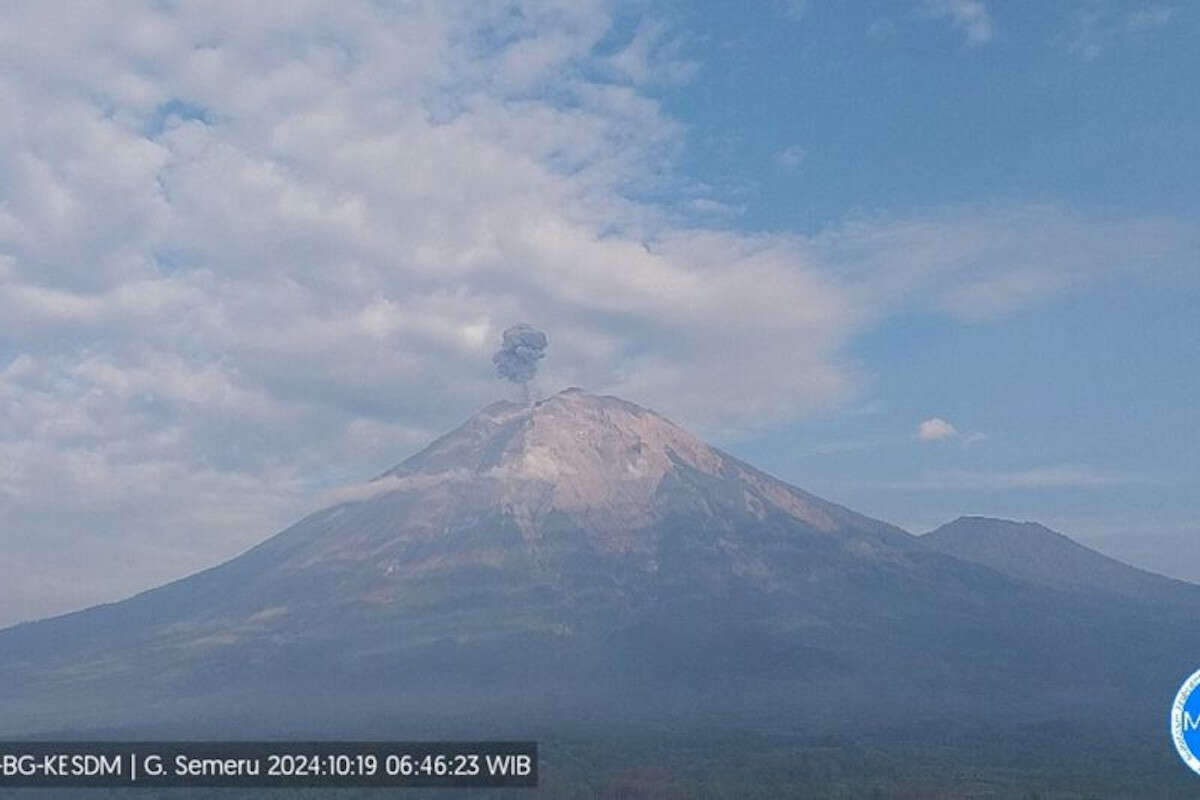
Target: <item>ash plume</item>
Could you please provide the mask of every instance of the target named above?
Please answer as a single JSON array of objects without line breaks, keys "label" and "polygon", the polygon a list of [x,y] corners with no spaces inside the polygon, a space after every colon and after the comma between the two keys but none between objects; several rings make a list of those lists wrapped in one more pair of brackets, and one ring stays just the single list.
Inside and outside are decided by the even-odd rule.
[{"label": "ash plume", "polygon": [[539,360],[543,358],[548,344],[548,339],[545,333],[525,323],[520,323],[503,331],[501,348],[494,354],[492,360],[500,377],[521,385],[524,398],[528,403],[529,397],[528,383],[536,376]]}]

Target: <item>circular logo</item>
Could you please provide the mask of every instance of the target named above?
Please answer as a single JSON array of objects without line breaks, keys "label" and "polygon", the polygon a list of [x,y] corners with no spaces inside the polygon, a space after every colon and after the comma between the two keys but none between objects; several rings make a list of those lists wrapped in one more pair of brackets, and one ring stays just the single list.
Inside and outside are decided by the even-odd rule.
[{"label": "circular logo", "polygon": [[1200,690],[1200,671],[1196,671],[1186,680],[1177,693],[1171,712],[1171,733],[1177,751],[1184,762],[1196,773],[1200,775]]}]

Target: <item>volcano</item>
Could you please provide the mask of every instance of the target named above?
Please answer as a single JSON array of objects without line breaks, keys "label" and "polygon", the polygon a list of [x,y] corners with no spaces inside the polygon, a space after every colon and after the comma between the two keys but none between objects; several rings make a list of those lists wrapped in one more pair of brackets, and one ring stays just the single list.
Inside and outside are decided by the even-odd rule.
[{"label": "volcano", "polygon": [[0,734],[26,735],[52,732],[191,735],[388,734],[455,730],[467,721],[504,735],[561,723],[785,726],[844,725],[867,714],[876,721],[959,715],[1027,720],[1122,713],[1159,718],[1174,687],[1200,660],[1193,586],[1169,596],[1082,591],[1078,574],[1056,585],[1043,571],[1021,572],[1021,537],[1006,539],[1004,564],[973,557],[948,535],[917,537],[784,483],[702,441],[658,414],[626,401],[570,389],[531,405],[498,402],[354,492],[354,498],[315,513],[227,563],[124,601],[0,631]]}]

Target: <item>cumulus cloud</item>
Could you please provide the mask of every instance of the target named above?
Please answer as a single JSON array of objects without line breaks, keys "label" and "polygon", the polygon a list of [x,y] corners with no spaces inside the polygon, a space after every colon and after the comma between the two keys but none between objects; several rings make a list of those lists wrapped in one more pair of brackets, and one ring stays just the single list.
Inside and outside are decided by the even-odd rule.
[{"label": "cumulus cloud", "polygon": [[922,441],[937,441],[951,438],[959,434],[954,425],[939,417],[933,417],[923,421],[918,425],[917,438]]},{"label": "cumulus cloud", "polygon": [[39,561],[59,577],[103,574],[87,597],[0,572],[0,622],[115,597],[228,557],[308,511],[323,491],[378,473],[497,395],[490,350],[510,320],[533,319],[554,333],[555,357],[543,372],[546,387],[579,385],[645,402],[708,434],[769,426],[853,399],[863,377],[842,353],[853,336],[899,309],[937,310],[967,319],[988,318],[1121,271],[1145,272],[1195,246],[1196,228],[1169,220],[1086,219],[1057,208],[951,209],[917,218],[859,218],[810,237],[731,230],[679,215],[679,208],[636,198],[676,196],[721,203],[672,169],[686,134],[654,96],[653,88],[687,79],[693,68],[679,39],[663,22],[647,21],[613,51],[614,9],[599,0],[523,0],[509,4],[423,0],[405,4],[187,2],[77,5],[68,15],[49,3],[13,2],[0,13],[0,207],[0,519],[0,543],[19,565]]},{"label": "cumulus cloud", "polygon": [[967,43],[971,45],[980,45],[989,42],[993,35],[993,29],[991,16],[983,0],[925,0],[925,9],[928,14],[949,20],[953,25],[964,33]]}]

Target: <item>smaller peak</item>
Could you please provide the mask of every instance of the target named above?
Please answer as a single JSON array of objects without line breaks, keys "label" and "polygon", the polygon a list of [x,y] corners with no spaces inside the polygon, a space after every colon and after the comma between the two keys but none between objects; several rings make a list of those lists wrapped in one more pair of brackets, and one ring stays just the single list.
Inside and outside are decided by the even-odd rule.
[{"label": "smaller peak", "polygon": [[1031,521],[1022,521],[978,515],[963,515],[923,535],[932,538],[941,538],[955,536],[989,537],[1036,534],[1062,535],[1037,522]]},{"label": "smaller peak", "polygon": [[585,394],[584,390],[577,386],[573,386],[565,389],[558,393],[562,395],[578,395]]},{"label": "smaller peak", "polygon": [[959,526],[987,526],[1008,527],[1031,526],[1041,527],[1038,523],[1027,521],[1020,521],[1004,518],[993,517],[981,515],[963,515],[942,527]]}]

